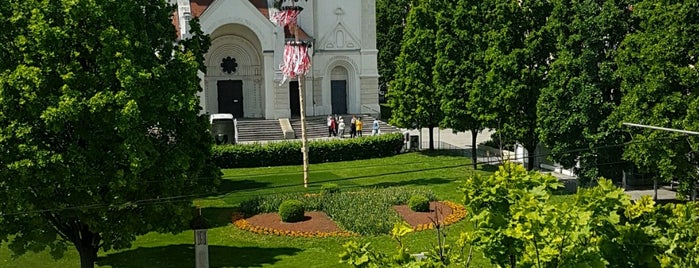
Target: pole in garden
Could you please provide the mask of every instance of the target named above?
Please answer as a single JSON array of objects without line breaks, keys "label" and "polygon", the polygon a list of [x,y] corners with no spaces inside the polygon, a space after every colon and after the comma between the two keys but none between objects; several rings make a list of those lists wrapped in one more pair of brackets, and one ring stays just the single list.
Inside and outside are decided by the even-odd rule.
[{"label": "pole in garden", "polygon": [[289,26],[293,27],[294,41],[286,41],[284,50],[283,61],[280,67],[283,76],[282,84],[290,78],[297,78],[299,90],[299,99],[302,135],[303,174],[304,187],[308,189],[308,151],[306,127],[305,98],[304,97],[305,93],[303,80],[305,79],[305,74],[310,70],[311,64],[308,49],[312,44],[304,40],[299,40],[299,28],[297,24],[297,18],[303,8],[294,4],[297,0],[290,0],[291,6],[280,6],[279,11],[274,14],[271,19],[275,24],[284,27]]}]

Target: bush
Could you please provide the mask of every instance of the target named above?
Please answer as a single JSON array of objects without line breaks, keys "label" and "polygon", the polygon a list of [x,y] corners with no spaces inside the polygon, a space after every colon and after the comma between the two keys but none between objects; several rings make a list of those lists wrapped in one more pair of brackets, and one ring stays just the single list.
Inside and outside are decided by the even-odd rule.
[{"label": "bush", "polygon": [[[213,162],[221,168],[264,167],[269,166],[298,165],[302,164],[301,141],[284,141],[265,143],[216,145],[212,146],[212,154]],[[389,134],[352,139],[339,139],[321,140],[309,142],[309,163],[335,162],[385,157],[396,155],[403,146],[403,137],[401,133],[391,133]]]},{"label": "bush", "polygon": [[340,189],[338,185],[333,183],[325,183],[321,185],[321,190],[320,194],[323,195],[331,194],[340,192]]},{"label": "bush", "polygon": [[279,210],[278,212],[283,222],[298,222],[303,220],[305,211],[304,212],[304,207],[302,202],[298,200],[286,200],[279,205]]},{"label": "bush", "polygon": [[409,206],[411,210],[418,212],[428,212],[430,211],[429,204],[429,199],[426,197],[422,195],[412,195],[408,203],[408,207]]}]

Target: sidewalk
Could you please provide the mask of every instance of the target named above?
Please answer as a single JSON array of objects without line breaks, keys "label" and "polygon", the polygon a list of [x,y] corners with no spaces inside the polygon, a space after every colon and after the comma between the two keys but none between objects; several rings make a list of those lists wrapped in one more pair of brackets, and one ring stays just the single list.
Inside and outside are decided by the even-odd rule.
[{"label": "sidewalk", "polygon": [[[454,133],[452,129],[446,129],[434,128],[434,147],[437,149],[465,149],[471,147],[472,138],[471,131]],[[416,129],[401,129],[401,132],[409,131],[410,135],[421,135],[421,140],[422,148],[429,148],[429,129],[424,128],[420,130]],[[487,129],[477,134],[477,144],[487,141],[491,139],[491,135],[494,131]]]}]

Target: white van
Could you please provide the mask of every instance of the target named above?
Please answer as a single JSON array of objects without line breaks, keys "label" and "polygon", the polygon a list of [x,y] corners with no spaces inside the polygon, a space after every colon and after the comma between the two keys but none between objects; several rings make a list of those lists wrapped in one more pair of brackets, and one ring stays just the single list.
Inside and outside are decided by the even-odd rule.
[{"label": "white van", "polygon": [[210,117],[211,130],[211,134],[216,144],[233,144],[236,142],[235,137],[235,119],[232,114],[226,113],[222,113],[218,114],[211,114]]}]

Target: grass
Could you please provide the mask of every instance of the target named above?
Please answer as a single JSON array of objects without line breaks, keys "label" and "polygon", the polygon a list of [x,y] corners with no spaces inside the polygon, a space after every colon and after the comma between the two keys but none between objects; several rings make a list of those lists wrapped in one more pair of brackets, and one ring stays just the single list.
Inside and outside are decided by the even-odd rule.
[{"label": "grass", "polygon": [[[463,195],[456,190],[461,180],[478,173],[487,174],[491,172],[470,170],[470,160],[464,157],[441,154],[410,153],[387,158],[310,165],[309,188],[303,188],[302,166],[289,166],[224,170],[224,180],[217,194],[195,201],[194,205],[203,207],[202,212],[212,225],[208,233],[210,267],[348,267],[340,264],[338,255],[342,250],[342,244],[353,239],[362,243],[371,242],[373,247],[383,252],[394,254],[397,244],[388,235],[366,236],[355,238],[326,238],[320,239],[280,237],[260,235],[240,230],[230,224],[230,216],[244,200],[254,197],[279,193],[318,193],[324,183],[338,184],[342,191],[359,190],[365,188],[403,186],[420,186],[430,188],[440,200],[449,200],[461,203]],[[193,231],[187,231],[177,234],[151,233],[138,237],[130,249],[118,251],[100,252],[96,267],[190,267],[194,266]],[[53,260],[47,251],[26,254],[14,259],[4,243],[0,248],[0,267],[79,267],[78,253],[70,247],[63,259]],[[423,231],[407,235],[403,240],[411,252],[428,251],[436,242],[435,231]],[[459,233],[470,229],[465,220],[445,228],[449,240],[458,239]],[[475,253],[472,267],[490,267],[489,262],[479,253]]]}]

